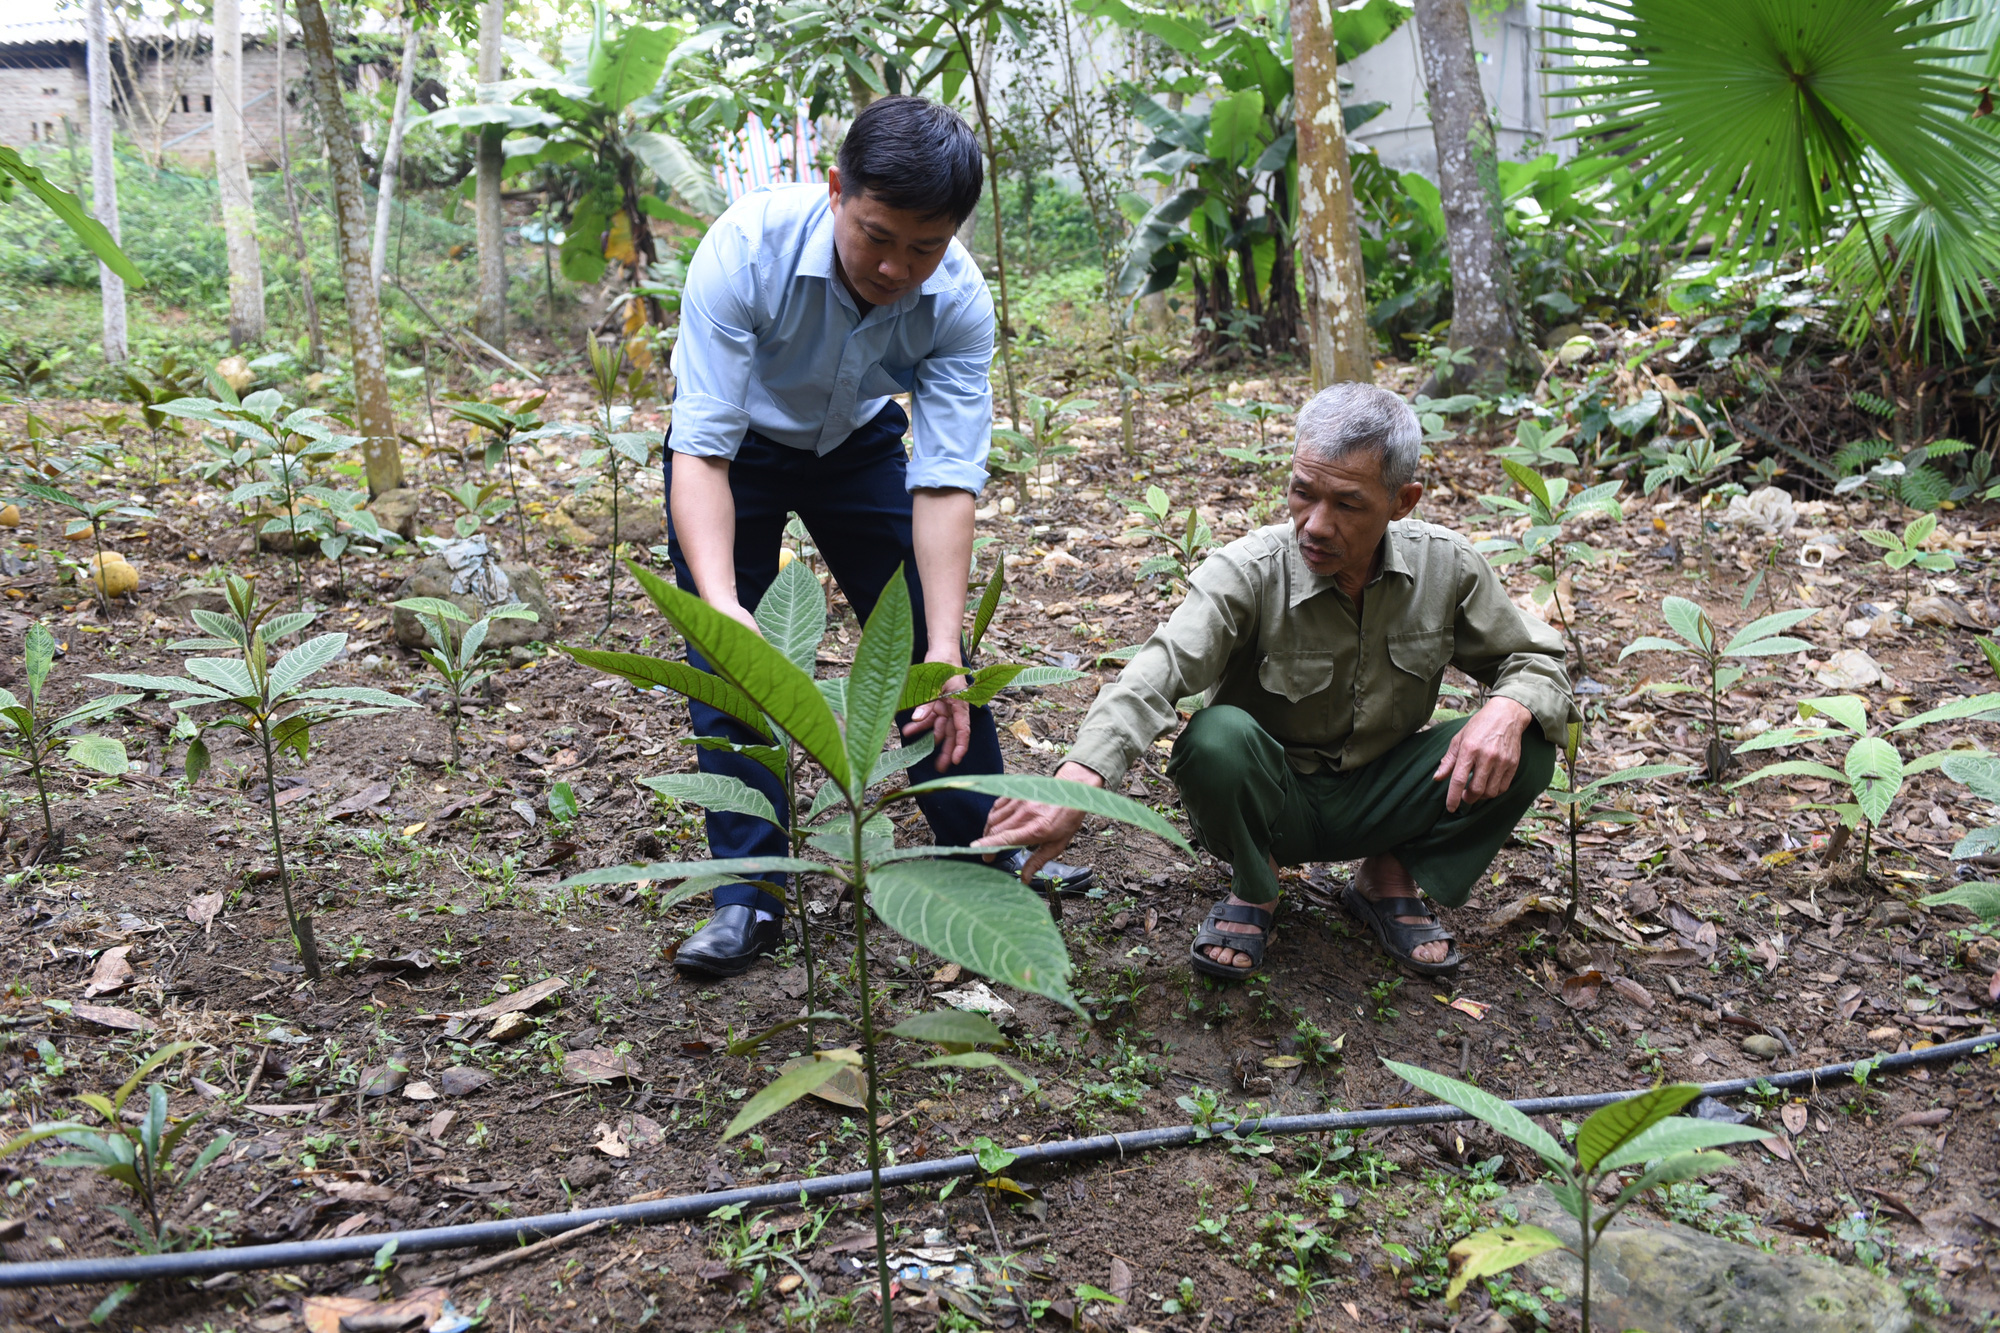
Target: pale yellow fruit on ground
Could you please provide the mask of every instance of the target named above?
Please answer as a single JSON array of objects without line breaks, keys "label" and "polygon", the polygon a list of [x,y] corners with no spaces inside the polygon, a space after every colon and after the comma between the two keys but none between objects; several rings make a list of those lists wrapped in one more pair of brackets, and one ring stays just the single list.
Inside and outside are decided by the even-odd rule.
[{"label": "pale yellow fruit on ground", "polygon": [[791,548],[781,547],[778,560],[778,567],[781,571],[794,561],[795,555]]},{"label": "pale yellow fruit on ground", "polygon": [[239,394],[246,390],[254,381],[254,375],[246,359],[240,356],[232,356],[223,359],[216,364],[215,372]]},{"label": "pale yellow fruit on ground", "polygon": [[112,552],[93,557],[89,565],[92,582],[99,585],[107,596],[123,596],[136,591],[139,581],[136,570],[119,554]]},{"label": "pale yellow fruit on ground", "polygon": [[0,507],[0,527],[11,528],[18,527],[20,522],[20,514],[17,506],[10,503]]}]

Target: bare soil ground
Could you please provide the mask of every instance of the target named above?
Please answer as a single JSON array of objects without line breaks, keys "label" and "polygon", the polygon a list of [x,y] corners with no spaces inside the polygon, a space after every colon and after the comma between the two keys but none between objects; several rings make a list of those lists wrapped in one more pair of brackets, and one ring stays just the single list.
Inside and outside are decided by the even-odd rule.
[{"label": "bare soil ground", "polygon": [[[698,903],[655,911],[650,893],[558,889],[574,868],[704,854],[698,812],[659,805],[634,779],[694,767],[684,708],[547,654],[505,674],[468,723],[468,765],[452,772],[436,709],[337,724],[279,782],[292,865],[332,970],[317,986],[301,978],[276,890],[254,751],[219,747],[214,771],[188,788],[158,702],[120,724],[141,771],[122,782],[59,779],[64,851],[4,881],[4,1132],[69,1113],[168,1039],[203,1043],[170,1069],[171,1106],[237,1138],[172,1213],[195,1241],[236,1244],[514,1216],[858,1168],[860,1113],[810,1099],[726,1146],[720,1128],[782,1058],[729,1057],[727,1038],[798,1012],[804,977],[793,950],[736,980],[697,985],[673,972],[671,951],[705,916]],[[1064,914],[1089,1020],[1018,995],[1017,1061],[1041,1082],[1032,1096],[995,1075],[903,1076],[890,1091],[888,1140],[899,1160],[1185,1121],[1205,1100],[1288,1113],[1411,1101],[1377,1056],[1418,1062],[1514,1097],[1732,1078],[1990,1031],[2000,950],[1962,913],[1910,905],[1954,879],[1947,851],[1985,816],[1930,772],[1909,781],[1866,882],[1823,869],[1830,791],[1812,778],[1726,790],[1684,777],[1624,789],[1637,822],[1584,835],[1585,932],[1554,942],[1564,843],[1544,806],[1453,925],[1470,959],[1451,985],[1400,975],[1333,906],[1344,866],[1297,871],[1268,971],[1230,989],[1191,976],[1186,943],[1226,872],[1133,832],[1092,827],[1071,856],[1096,868],[1102,890]],[[898,1248],[956,1246],[977,1273],[1010,1254],[1016,1295],[910,1282],[897,1298],[903,1327],[1119,1326],[1234,1330],[1446,1327],[1444,1253],[1531,1165],[1484,1130],[1462,1127],[1203,1147],[1022,1176],[1034,1198],[898,1190],[888,1202]],[[1995,542],[1984,510],[1945,516],[1956,573],[1888,572],[1853,534],[1900,519],[1856,502],[1809,513],[1749,611],[1739,603],[1766,549],[1661,494],[1589,536],[1620,555],[1572,581],[1592,716],[1585,775],[1642,762],[1699,763],[1707,740],[1702,696],[1640,691],[1675,674],[1668,658],[1616,658],[1673,593],[1700,601],[1726,632],[1774,605],[1823,605],[1810,655],[1774,661],[1724,701],[1731,724],[1787,721],[1834,650],[1865,648],[1886,678],[1861,690],[1880,712],[1909,714],[1993,684],[1969,631],[1878,615],[1939,592],[1991,625]],[[1671,1214],[1757,1245],[1882,1260],[1939,1329],[1986,1329],[2000,1302],[2000,1069],[1986,1059],[1869,1084],[1740,1101],[1773,1130],[1731,1173],[1675,1196]],[[537,1258],[449,1281],[474,1254],[407,1257],[381,1280],[364,1263],[145,1289],[110,1317],[112,1328],[295,1329],[316,1297],[448,1284],[455,1304],[513,1332],[591,1327],[768,1328],[872,1322],[865,1211],[854,1203],[676,1227],[600,1232]],[[1281,514],[1274,478],[1213,454],[1255,430],[1196,408],[1147,410],[1140,474],[1104,418],[1051,495],[980,523],[1010,554],[1013,579],[989,655],[1094,668],[1079,682],[996,702],[1011,766],[1047,772],[1113,664],[1098,655],[1142,640],[1172,606],[1157,580],[1134,585],[1131,569],[1156,550],[1125,540],[1121,501],[1151,482],[1203,507],[1225,541]],[[290,563],[247,551],[225,508],[179,483],[152,494],[162,520],[116,536],[145,583],[107,625],[33,557],[62,543],[59,520],[38,507],[4,544],[26,569],[5,590],[5,681],[18,691],[20,630],[42,619],[67,647],[53,684],[62,706],[99,692],[88,671],[176,671],[186,626],[158,610],[182,576],[255,569],[267,594],[291,595]],[[43,1144],[0,1163],[14,1259],[115,1254],[127,1236],[116,1185],[48,1164]],[[332,680],[415,691],[428,670],[392,642],[386,608],[409,563],[349,561],[344,595],[322,561],[305,565],[324,628],[351,635]],[[1420,516],[1464,529],[1504,479],[1473,442],[1443,446]],[[536,542],[570,642],[603,625],[604,552]],[[439,1019],[554,977],[566,985],[511,1043]],[[876,969],[895,1013],[930,1007],[939,966],[878,933]],[[7,1327],[82,1327],[101,1291],[0,1293]],[[670,654],[672,633],[627,583],[605,644]],[[6,855],[17,868],[42,841],[29,786],[15,780]],[[576,1052],[629,1049],[638,1078],[571,1083]],[[1525,1291],[1501,1300],[1515,1328],[1575,1323]],[[1935,727],[1920,748],[1995,743],[1988,723]],[[528,461],[530,496],[545,509],[565,475],[554,456]],[[134,975],[111,993],[87,994],[105,951],[119,947]],[[1129,792],[1174,813],[1157,761],[1135,773]],[[1847,556],[1801,571],[1802,538],[1842,537]],[[552,822],[546,795],[561,780],[583,803],[574,824]],[[836,954],[852,919],[825,903],[814,930]],[[1485,1294],[1470,1296],[1456,1327],[1497,1328]],[[836,599],[829,656],[851,650],[856,627]],[[138,1033],[87,1020],[93,1003],[139,1017]],[[190,900],[217,891],[227,900],[210,925],[189,920]],[[1742,1049],[1760,1031],[1786,1047],[1773,1062]],[[1287,380],[1252,392],[1302,402],[1304,385]],[[1081,1283],[1125,1297],[1075,1308]]]}]

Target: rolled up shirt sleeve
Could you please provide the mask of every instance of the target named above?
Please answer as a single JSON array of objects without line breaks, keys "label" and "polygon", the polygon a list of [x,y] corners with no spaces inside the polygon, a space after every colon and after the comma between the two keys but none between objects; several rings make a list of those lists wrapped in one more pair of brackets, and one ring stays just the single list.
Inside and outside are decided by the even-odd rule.
[{"label": "rolled up shirt sleeve", "polygon": [[1110,788],[1121,784],[1136,758],[1155,740],[1178,723],[1177,701],[1215,686],[1234,652],[1257,636],[1260,590],[1247,571],[1226,553],[1216,553],[1193,573],[1187,598],[1141,648],[1117,678],[1097,695],[1066,758],[1098,773]]},{"label": "rolled up shirt sleeve", "polygon": [[1581,719],[1573,700],[1562,637],[1552,626],[1514,606],[1499,578],[1484,558],[1467,546],[1460,556],[1460,596],[1454,624],[1455,638],[1454,665],[1499,696],[1511,699],[1531,711],[1547,740],[1559,746],[1566,743],[1568,724]]},{"label": "rolled up shirt sleeve", "polygon": [[682,296],[679,333],[674,352],[675,395],[669,444],[673,452],[733,460],[750,428],[748,391],[756,345],[754,298],[755,278],[748,241],[737,228],[718,225],[703,239],[690,263]]},{"label": "rolled up shirt sleeve", "polygon": [[978,495],[989,475],[984,465],[990,446],[993,403],[990,376],[994,343],[994,309],[991,296],[982,283],[969,289],[964,300],[952,310],[940,331],[937,348],[915,365],[911,400],[913,447],[907,474],[907,488],[957,488]]}]

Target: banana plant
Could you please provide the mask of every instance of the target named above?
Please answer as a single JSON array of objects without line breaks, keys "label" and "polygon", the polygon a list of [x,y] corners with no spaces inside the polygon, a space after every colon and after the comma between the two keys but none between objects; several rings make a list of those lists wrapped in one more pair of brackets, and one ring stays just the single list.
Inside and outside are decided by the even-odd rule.
[{"label": "banana plant", "polygon": [[[190,615],[211,636],[180,641],[170,646],[179,651],[239,650],[243,658],[195,657],[186,661],[187,677],[124,673],[95,673],[92,678],[130,689],[173,695],[169,705],[182,716],[173,733],[187,742],[184,770],[190,784],[199,779],[211,762],[203,734],[214,726],[230,727],[248,734],[259,745],[275,865],[289,924],[308,977],[317,981],[321,970],[309,913],[300,913],[293,899],[277,802],[277,755],[289,749],[302,764],[307,760],[312,730],[326,722],[416,706],[412,701],[369,687],[329,686],[306,688],[307,681],[342,655],[348,635],[337,632],[316,636],[274,659],[270,645],[306,627],[316,616],[310,610],[272,616],[270,603],[259,609],[252,584],[232,574],[227,581],[228,615],[197,608]],[[231,710],[229,715],[198,724],[189,714],[211,706]]]},{"label": "banana plant", "polygon": [[[827,876],[850,889],[856,908],[852,964],[859,1013],[815,1018],[851,1025],[857,1041],[841,1051],[810,1051],[807,1063],[756,1095],[754,1120],[733,1122],[729,1132],[741,1132],[847,1069],[861,1071],[884,1328],[890,1328],[891,1304],[880,1186],[879,1098],[883,1049],[896,1032],[879,1025],[869,946],[872,917],[918,947],[978,974],[1075,1009],[1067,949],[1045,903],[1016,878],[978,862],[975,848],[896,847],[890,815],[919,794],[953,790],[1050,803],[1120,820],[1185,849],[1185,839],[1157,812],[1117,794],[1045,776],[956,774],[923,784],[881,790],[918,746],[883,752],[899,712],[933,700],[959,668],[940,663],[912,664],[913,614],[903,573],[892,574],[865,626],[847,679],[815,681],[811,673],[825,611],[805,587],[817,584],[798,561],[787,566],[759,606],[772,608],[755,632],[629,560],[627,570],[714,674],[678,662],[564,646],[577,661],[642,684],[660,684],[716,707],[771,742],[745,748],[783,781],[794,810],[801,761],[816,763],[828,778],[803,818],[805,854],[611,867],[573,876],[567,885],[679,882],[674,898],[771,873]],[[743,811],[782,825],[768,798],[745,783],[704,774],[700,791],[687,793],[710,808]],[[1012,664],[979,670],[958,697],[981,704],[1006,683],[1023,681],[1025,670]],[[902,1035],[968,1047],[991,1038],[969,1026],[916,1030],[905,1026]],[[935,1059],[960,1068],[999,1067],[992,1052],[963,1049]],[[738,1043],[737,1049],[752,1050],[803,1018]]]},{"label": "banana plant", "polygon": [[[132,1230],[138,1252],[152,1254],[168,1251],[177,1245],[167,1218],[174,1197],[201,1175],[235,1139],[225,1129],[183,1167],[174,1161],[185,1137],[207,1113],[204,1107],[174,1122],[170,1117],[167,1089],[157,1082],[148,1090],[145,1112],[133,1116],[124,1106],[150,1072],[200,1045],[192,1041],[172,1043],[151,1054],[110,1098],[96,1093],[81,1093],[77,1099],[104,1121],[101,1131],[76,1120],[37,1124],[0,1147],[0,1159],[46,1139],[55,1138],[74,1149],[46,1160],[48,1166],[86,1168],[129,1189],[145,1216],[116,1203],[109,1209]],[[92,1323],[99,1323],[137,1289],[137,1283],[121,1283],[92,1311]]]},{"label": "banana plant", "polygon": [[1609,773],[1587,783],[1580,783],[1577,769],[1582,729],[1582,723],[1569,724],[1562,763],[1555,771],[1546,796],[1563,809],[1568,837],[1568,870],[1570,893],[1560,932],[1566,932],[1573,927],[1584,893],[1580,870],[1579,841],[1583,826],[1592,822],[1619,825],[1636,823],[1638,815],[1615,805],[1599,803],[1601,795],[1612,786],[1675,776],[1693,771],[1688,766],[1642,765]]},{"label": "banana plant", "polygon": [[1721,781],[1731,764],[1731,752],[1722,737],[1720,699],[1746,675],[1748,667],[1724,666],[1724,659],[1748,659],[1792,654],[1809,649],[1812,644],[1784,633],[1819,613],[1815,607],[1775,613],[1753,621],[1723,644],[1710,617],[1697,603],[1671,595],[1662,602],[1662,615],[1681,640],[1645,635],[1624,647],[1619,662],[1636,653],[1662,651],[1695,656],[1702,664],[1708,679],[1709,738],[1705,755],[1707,781]]},{"label": "banana plant", "polygon": [[1802,725],[1772,729],[1735,748],[1735,754],[1811,744],[1842,748],[1839,768],[1812,760],[1787,760],[1768,765],[1729,785],[1731,790],[1762,779],[1795,776],[1825,779],[1848,798],[1828,806],[1849,830],[1859,829],[1861,837],[1860,875],[1867,877],[1872,830],[1886,818],[1908,777],[1943,766],[1954,752],[1948,750],[1928,753],[1906,762],[1891,737],[1937,723],[1958,720],[2000,718],[2000,692],[1959,699],[1895,723],[1876,734],[1869,729],[1867,701],[1854,695],[1802,699],[1797,706]]},{"label": "banana plant", "polygon": [[[1598,1109],[1577,1129],[1573,1154],[1520,1110],[1480,1088],[1425,1069],[1384,1059],[1384,1064],[1407,1083],[1460,1109],[1535,1153],[1558,1179],[1549,1189],[1561,1207],[1579,1224],[1578,1242],[1573,1246],[1546,1229],[1526,1224],[1504,1225],[1473,1234],[1453,1246],[1449,1256],[1460,1263],[1446,1293],[1453,1310],[1470,1281],[1499,1274],[1540,1255],[1559,1250],[1574,1254],[1582,1264],[1581,1333],[1591,1333],[1592,1251],[1605,1229],[1628,1205],[1651,1190],[1713,1174],[1735,1164],[1729,1156],[1711,1149],[1767,1137],[1768,1130],[1752,1125],[1734,1125],[1679,1116],[1678,1112],[1703,1094],[1699,1084],[1669,1084]],[[1631,1175],[1606,1207],[1596,1202],[1604,1184],[1622,1180]]]},{"label": "banana plant", "polygon": [[1600,553],[1585,542],[1565,539],[1565,527],[1592,513],[1601,513],[1616,521],[1623,521],[1623,510],[1616,497],[1623,483],[1616,480],[1572,491],[1568,478],[1549,478],[1512,459],[1502,459],[1502,467],[1525,494],[1524,499],[1495,495],[1479,495],[1479,503],[1490,512],[1528,518],[1529,526],[1519,538],[1499,534],[1474,544],[1496,568],[1523,562],[1530,563],[1539,583],[1532,595],[1537,603],[1552,604],[1557,621],[1567,634],[1577,658],[1579,675],[1587,675],[1587,664],[1571,616],[1561,603],[1560,580],[1573,568],[1594,563]]},{"label": "banana plant", "polygon": [[391,606],[414,613],[434,647],[418,649],[419,656],[441,674],[450,696],[445,712],[454,769],[462,763],[460,728],[463,697],[490,677],[504,659],[483,649],[493,620],[539,620],[539,616],[523,603],[513,602],[491,608],[477,621],[454,603],[440,598],[418,597],[399,600]]},{"label": "banana plant", "polygon": [[130,763],[121,741],[93,734],[71,735],[72,729],[99,720],[141,698],[138,694],[106,695],[88,702],[53,718],[44,713],[42,694],[53,664],[56,646],[52,633],[39,622],[28,625],[23,637],[23,662],[28,694],[25,704],[10,691],[0,687],[0,753],[16,760],[34,781],[44,823],[45,846],[53,848],[57,839],[44,775],[59,749],[66,761],[108,777],[125,774]]}]

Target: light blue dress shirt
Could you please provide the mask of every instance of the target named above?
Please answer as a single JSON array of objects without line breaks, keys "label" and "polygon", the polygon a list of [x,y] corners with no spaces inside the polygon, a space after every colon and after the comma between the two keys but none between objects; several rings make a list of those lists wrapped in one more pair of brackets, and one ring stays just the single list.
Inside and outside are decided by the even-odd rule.
[{"label": "light blue dress shirt", "polygon": [[960,488],[977,494],[985,482],[992,418],[993,302],[975,261],[955,238],[932,278],[894,304],[862,311],[835,271],[833,219],[824,184],[798,184],[752,192],[726,210],[701,241],[688,270],[682,299],[681,325],[672,360],[676,383],[671,436],[673,452],[734,459],[748,431],[824,456],[876,415],[892,394],[910,392],[913,442],[907,486]]}]

